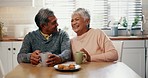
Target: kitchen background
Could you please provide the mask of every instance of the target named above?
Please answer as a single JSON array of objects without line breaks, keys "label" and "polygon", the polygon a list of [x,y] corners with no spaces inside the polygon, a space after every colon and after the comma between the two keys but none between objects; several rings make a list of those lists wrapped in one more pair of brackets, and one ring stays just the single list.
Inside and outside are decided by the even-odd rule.
[{"label": "kitchen background", "polygon": [[[36,29],[36,25],[34,21],[34,18],[37,13],[38,12],[40,8],[44,7],[44,4],[45,0],[28,0],[24,1],[15,0],[9,1],[11,0],[4,0],[4,1],[0,3],[0,22],[3,22],[4,24],[4,28],[3,28],[5,32],[4,35],[15,36],[17,38],[24,37],[24,35],[30,31],[34,30]],[[144,34],[148,34],[148,30],[147,21],[144,22],[144,24],[141,20],[140,24],[141,22],[143,25],[142,24],[142,29],[137,32],[134,33],[138,33],[135,35],[141,35],[141,30],[144,29]],[[70,20],[67,21],[69,22],[65,21],[66,22],[69,24],[66,26],[61,27],[62,29],[67,30],[68,34],[69,32],[71,37],[72,36],[75,35],[71,29],[70,22]],[[101,21],[100,20],[95,22],[98,22],[96,23],[95,23],[91,26],[99,25],[103,25]],[[109,30],[104,30],[107,34],[111,35]],[[125,34],[118,34],[121,35],[126,35],[126,31],[122,31],[120,32]],[[60,22],[59,22],[59,27],[64,23]],[[147,7],[148,4],[144,3],[141,3]],[[145,20],[147,20],[148,20],[146,14],[145,16]],[[113,21],[111,18],[110,20],[106,21],[108,22]],[[86,5],[89,5],[87,4],[91,2],[86,2],[85,1]],[[68,17],[70,18],[71,13],[69,13]],[[147,10],[144,10],[144,13],[147,13]],[[138,2],[141,0],[134,0]],[[96,28],[100,28],[98,27],[93,27]],[[94,20],[92,19],[92,21],[96,21]],[[54,11],[56,12],[55,8]],[[79,5],[81,5],[80,3]],[[52,6],[54,6],[53,4]],[[68,7],[67,9],[69,9]],[[144,19],[140,19],[142,20]],[[49,0],[46,0],[47,1]],[[58,15],[57,16],[58,18]]]},{"label": "kitchen background", "polygon": [[[3,28],[5,33],[3,34],[5,35],[18,37],[24,37],[24,33],[25,34],[30,31],[36,29],[36,25],[34,21],[34,18],[37,13],[42,6],[42,4],[40,7],[40,5],[42,2],[42,0],[38,0],[34,2],[36,2],[34,5],[30,4],[29,6],[27,3],[27,5],[23,3],[23,4],[20,5],[15,3],[16,4],[9,5],[5,5],[1,7],[0,8],[0,22],[4,23],[4,28]],[[1,2],[0,4],[2,4]],[[36,7],[33,7],[34,6]]]},{"label": "kitchen background", "polygon": [[[23,38],[25,34],[29,33],[28,32],[36,29],[36,25],[34,21],[34,18],[40,8],[44,7],[44,0],[6,0],[0,0],[0,22],[2,22],[4,23],[4,27],[3,28],[5,31],[4,35],[11,36],[13,36],[17,38]],[[135,69],[137,73],[143,77],[144,78],[146,77],[143,71],[145,71],[146,68],[144,66],[145,61],[142,57],[148,56],[144,53],[147,51],[147,48],[145,52],[145,41],[143,40],[130,41],[130,40],[126,42],[126,39],[125,42],[125,51],[126,57],[124,58],[127,64]],[[148,14],[148,0],[142,0],[142,14],[144,15],[143,18],[144,18],[141,24],[142,24],[142,29],[138,29],[137,34],[138,35],[142,35],[141,32],[142,31],[144,30],[143,34],[148,35]],[[1,42],[1,47],[2,45],[1,51],[3,54],[8,55],[9,52],[7,48],[8,44],[12,49],[15,46],[19,47],[15,52],[19,52],[19,49],[21,44],[20,42]],[[3,56],[1,52],[1,54],[1,55],[3,62],[6,67],[5,69],[9,69],[9,66],[6,66],[9,65],[11,65],[6,62],[5,63],[5,58],[9,61],[10,56],[9,54],[8,58]],[[74,31],[71,30],[70,21],[70,20],[68,20],[69,22],[66,21],[66,23],[70,23],[69,24],[68,26],[63,26],[63,28],[61,29],[68,30],[68,34],[69,33]],[[124,29],[119,29],[119,35],[125,35],[126,37],[126,32],[128,32]],[[110,29],[102,29],[109,35],[111,35]],[[96,25],[102,25],[103,22],[99,21],[95,21],[99,24]],[[86,3],[90,3],[91,1],[92,0],[89,0],[85,1],[86,5],[89,5]],[[129,0],[130,1],[135,1],[139,2],[141,0]],[[64,24],[61,22],[59,22],[59,26]],[[76,35],[72,33],[69,35],[71,36]],[[17,63],[16,58],[14,58],[15,62]],[[70,14],[70,15],[66,17],[70,17],[71,13],[67,13]],[[93,0],[96,1],[102,1],[100,0]],[[104,1],[109,1],[107,0],[101,0]],[[15,57],[18,56],[15,54]],[[79,0],[75,0],[73,1],[77,1]],[[128,1],[128,0],[124,0],[124,1]],[[8,53],[5,52],[6,50]],[[51,0],[54,1],[56,1],[55,0]],[[90,1],[90,2],[86,2],[88,1]],[[147,43],[148,43],[148,42],[146,39]],[[19,45],[16,44],[20,43],[19,44]],[[68,0],[71,1],[73,0]],[[120,34],[123,33],[125,34]],[[139,47],[140,44],[140,49]],[[141,55],[139,54],[142,53]],[[10,54],[13,55],[14,55],[14,54]],[[131,63],[134,62],[136,63]],[[49,0],[45,0],[47,1]],[[58,0],[56,0],[57,2]],[[62,1],[60,0],[58,1]],[[117,0],[119,1],[121,0]],[[54,6],[53,4],[52,6]],[[56,10],[55,8],[54,10]],[[109,22],[108,20],[107,22]],[[148,46],[147,44],[146,46]],[[137,47],[138,45],[138,49]],[[131,58],[132,56],[132,60]],[[147,64],[146,66],[148,66]],[[63,9],[62,10],[63,12]],[[128,50],[130,51],[127,51]]]},{"label": "kitchen background", "polygon": [[34,24],[35,26],[34,21],[34,17],[38,10],[38,8],[30,7],[0,7],[0,21],[4,23],[4,31],[5,31],[7,32],[3,34],[6,35],[19,37],[23,37],[23,36],[25,32],[26,31],[30,28],[34,28],[35,27]]}]

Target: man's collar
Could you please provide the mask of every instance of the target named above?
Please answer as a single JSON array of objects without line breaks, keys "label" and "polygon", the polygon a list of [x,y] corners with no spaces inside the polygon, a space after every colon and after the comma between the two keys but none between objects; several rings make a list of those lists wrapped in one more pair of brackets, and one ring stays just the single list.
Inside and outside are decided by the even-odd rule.
[{"label": "man's collar", "polygon": [[51,38],[52,34],[51,35],[45,34],[44,33],[40,31],[41,33],[44,37],[44,39],[45,37],[47,41],[49,38],[50,36]]}]

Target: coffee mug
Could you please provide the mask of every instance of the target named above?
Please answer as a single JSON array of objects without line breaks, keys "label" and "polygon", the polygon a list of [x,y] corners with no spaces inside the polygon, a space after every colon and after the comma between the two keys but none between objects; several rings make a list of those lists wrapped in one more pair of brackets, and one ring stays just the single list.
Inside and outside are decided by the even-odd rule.
[{"label": "coffee mug", "polygon": [[86,54],[80,51],[78,52],[76,52],[75,55],[74,54],[76,64],[82,64],[86,59]]},{"label": "coffee mug", "polygon": [[41,61],[40,61],[42,66],[45,67],[47,66],[46,60],[48,59],[49,52],[42,52],[41,54],[40,52]]}]

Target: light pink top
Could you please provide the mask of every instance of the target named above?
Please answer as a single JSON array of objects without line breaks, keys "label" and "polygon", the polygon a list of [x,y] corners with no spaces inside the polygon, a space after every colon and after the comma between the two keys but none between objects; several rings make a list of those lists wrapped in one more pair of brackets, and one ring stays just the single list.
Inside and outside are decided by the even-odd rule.
[{"label": "light pink top", "polygon": [[117,51],[113,45],[113,44],[106,34],[101,30],[99,29],[90,29],[89,31],[80,36],[75,37],[71,39],[71,44],[73,54],[74,53],[77,51],[81,51],[79,50],[83,48],[90,54],[91,58],[91,61],[115,61],[119,58],[118,57]]}]

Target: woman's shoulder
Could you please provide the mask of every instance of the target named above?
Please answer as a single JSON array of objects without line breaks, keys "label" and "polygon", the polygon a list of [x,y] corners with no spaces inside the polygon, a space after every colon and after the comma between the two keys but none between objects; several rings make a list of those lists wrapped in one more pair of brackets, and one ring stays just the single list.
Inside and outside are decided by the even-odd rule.
[{"label": "woman's shoulder", "polygon": [[72,41],[77,39],[77,36],[73,37],[70,39]]},{"label": "woman's shoulder", "polygon": [[98,29],[91,28],[90,31],[92,33],[101,33],[103,31],[101,29],[97,28]]}]

